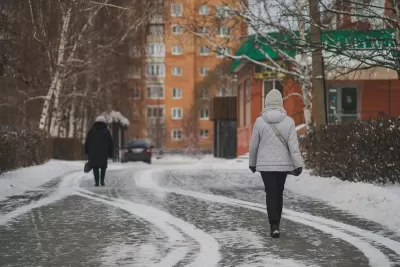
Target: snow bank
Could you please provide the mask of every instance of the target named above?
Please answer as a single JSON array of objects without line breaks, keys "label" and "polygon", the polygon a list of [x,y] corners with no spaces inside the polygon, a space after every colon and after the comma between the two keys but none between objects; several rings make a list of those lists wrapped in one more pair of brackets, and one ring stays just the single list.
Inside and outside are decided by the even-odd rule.
[{"label": "snow bank", "polygon": [[23,168],[0,175],[0,201],[5,199],[10,196],[17,195],[24,193],[25,191],[32,190],[42,185],[59,176],[65,175],[71,172],[75,171],[82,170],[83,166],[82,163],[52,160],[47,163],[43,165]]},{"label": "snow bank", "polygon": [[285,187],[293,192],[311,197],[324,201],[337,208],[348,211],[353,214],[386,226],[400,235],[400,186],[396,185],[387,186],[383,187],[371,184],[361,183],[354,183],[342,181],[336,178],[324,178],[312,176],[307,170],[304,174],[299,177],[289,176]]}]

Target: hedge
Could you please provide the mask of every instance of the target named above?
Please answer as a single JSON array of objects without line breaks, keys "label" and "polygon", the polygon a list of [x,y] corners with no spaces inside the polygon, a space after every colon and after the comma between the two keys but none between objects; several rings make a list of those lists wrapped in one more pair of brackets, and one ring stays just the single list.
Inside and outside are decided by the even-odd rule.
[{"label": "hedge", "polygon": [[81,140],[77,139],[69,138],[53,138],[52,142],[53,150],[52,156],[54,159],[67,160],[84,160],[86,159],[84,151],[84,145],[83,145]]},{"label": "hedge", "polygon": [[0,173],[16,169],[21,167],[25,167],[42,164],[51,158],[52,148],[51,137],[46,132],[39,130],[15,130],[5,127],[0,127]]},{"label": "hedge", "polygon": [[400,119],[383,119],[379,120],[361,121],[348,123],[329,125],[317,134],[310,133],[300,141],[306,165],[316,175],[324,177],[336,177],[348,181],[357,182],[359,181],[373,183],[393,183],[400,182]]}]

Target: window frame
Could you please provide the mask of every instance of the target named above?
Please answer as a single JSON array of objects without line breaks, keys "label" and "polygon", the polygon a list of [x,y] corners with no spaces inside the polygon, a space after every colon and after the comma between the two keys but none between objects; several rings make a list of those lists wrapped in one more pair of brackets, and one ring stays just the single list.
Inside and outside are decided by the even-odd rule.
[{"label": "window frame", "polygon": [[[174,17],[182,17],[183,15],[183,5],[179,3],[171,3],[171,16]],[[179,7],[180,12],[176,13],[174,11],[174,7]]]},{"label": "window frame", "polygon": [[[164,63],[147,63],[146,68],[146,77],[165,77],[165,67]],[[154,67],[150,70],[152,70],[152,73],[149,74],[149,66],[151,69],[151,66],[157,66],[159,67],[157,71],[155,71],[156,69]]]},{"label": "window frame", "polygon": [[[172,107],[171,110],[171,119],[174,120],[182,120],[183,118],[183,108],[179,107]],[[177,114],[173,114],[176,112],[177,112]],[[178,115],[180,116],[175,116]]]},{"label": "window frame", "polygon": [[[146,87],[146,98],[149,99],[164,99],[165,97],[165,87],[161,85],[151,85]],[[155,88],[162,89],[158,92],[162,92],[162,95],[160,96],[154,96],[153,92],[152,91],[151,93],[152,89],[157,89]],[[150,96],[149,93],[149,88],[150,90]]]},{"label": "window frame", "polygon": [[[229,38],[231,36],[232,32],[232,28],[231,28],[227,26],[219,26],[218,28],[217,26],[216,32],[216,36],[222,38]],[[225,31],[226,29],[229,33],[227,35]]]},{"label": "window frame", "polygon": [[[181,55],[183,54],[183,50],[182,46],[178,45],[172,45],[171,50],[171,54],[174,55]],[[178,47],[180,48],[180,52],[178,52],[178,53],[174,51],[174,47],[175,48]]]},{"label": "window frame", "polygon": [[[211,49],[209,47],[205,46],[200,46],[199,50],[200,48],[199,55],[202,56],[209,56],[211,53]],[[203,48],[204,50],[204,47],[207,51],[206,52],[202,51]]]},{"label": "window frame", "polygon": [[[200,76],[204,77],[208,76],[210,69],[209,67],[203,66],[204,67],[200,67],[200,72],[199,70]],[[206,70],[206,73],[203,73],[202,70]]]},{"label": "window frame", "polygon": [[[160,42],[152,42],[148,44],[147,43],[147,47],[146,51],[148,55],[155,57],[164,57],[165,55],[165,44]],[[158,53],[154,52],[157,50],[161,51]],[[153,53],[151,53],[151,50],[153,50]],[[152,48],[152,49],[149,48],[153,47]]]},{"label": "window frame", "polygon": [[[199,15],[204,16],[206,16],[210,14],[210,9],[208,5],[204,4],[202,4],[201,6],[200,4],[199,11]],[[205,6],[206,10],[206,13],[202,12],[202,9],[203,11]]]},{"label": "window frame", "polygon": [[135,88],[133,88],[133,99],[137,100],[140,99],[141,99],[141,89],[137,87]]},{"label": "window frame", "polygon": [[[165,106],[163,105],[147,105],[146,108],[146,118],[150,120],[154,120],[158,118],[163,119],[165,119]],[[162,113],[162,116],[158,116],[160,109]],[[150,112],[152,113],[150,117],[149,116],[149,109],[153,110]],[[154,112],[155,114],[156,113],[156,116],[153,116]],[[154,111],[156,109],[158,110],[155,112]]]},{"label": "window frame", "polygon": [[[183,68],[179,66],[173,66],[171,70],[171,74],[174,76],[183,76]],[[180,70],[180,74],[179,72],[176,72],[176,70]]]},{"label": "window frame", "polygon": [[[172,88],[172,99],[182,99],[183,97],[183,92],[182,88],[176,87],[174,88]],[[178,97],[174,96],[174,92],[176,92],[173,90],[177,90],[179,89],[180,94],[179,94],[180,96]]]},{"label": "window frame", "polygon": [[[171,31],[172,35],[182,35],[183,33],[183,26],[180,24],[175,24],[171,25]],[[175,33],[174,28],[177,28],[182,29],[178,32],[176,32]]]},{"label": "window frame", "polygon": [[[176,128],[172,129],[171,130],[171,139],[174,141],[181,141],[183,136],[183,132],[182,129]],[[177,138],[175,136],[175,132],[176,132],[180,133],[177,135],[181,135]]]},{"label": "window frame", "polygon": [[[209,139],[209,133],[210,133],[209,129],[200,129],[200,134],[199,132],[200,139]],[[207,133],[206,135],[203,133]]]},{"label": "window frame", "polygon": [[[202,108],[200,111],[200,120],[209,120],[209,109],[207,108]],[[206,111],[207,117],[203,117],[202,114],[203,116],[203,111]]]}]

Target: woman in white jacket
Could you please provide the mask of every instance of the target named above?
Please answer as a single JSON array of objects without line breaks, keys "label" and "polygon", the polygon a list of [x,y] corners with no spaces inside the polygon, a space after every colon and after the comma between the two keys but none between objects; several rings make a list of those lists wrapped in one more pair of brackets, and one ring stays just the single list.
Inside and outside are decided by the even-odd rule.
[{"label": "woman in white jacket", "polygon": [[299,148],[295,124],[292,118],[289,117],[283,107],[283,100],[282,95],[277,89],[272,89],[265,98],[265,108],[261,113],[260,117],[255,122],[252,134],[249,151],[249,167],[252,172],[260,171],[265,187],[267,211],[270,225],[271,237],[276,238],[280,237],[280,224],[283,205],[283,194],[286,178],[289,173],[297,176],[301,174],[303,166],[302,157]]}]

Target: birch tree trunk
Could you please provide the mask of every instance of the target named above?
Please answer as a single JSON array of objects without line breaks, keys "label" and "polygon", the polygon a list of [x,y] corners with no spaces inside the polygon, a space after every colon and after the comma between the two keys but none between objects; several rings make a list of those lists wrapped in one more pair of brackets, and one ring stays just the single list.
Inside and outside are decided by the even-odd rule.
[{"label": "birch tree trunk", "polygon": [[[302,51],[300,59],[300,73],[303,78],[301,82],[302,97],[304,106],[303,110],[307,131],[308,131],[313,127],[312,112],[311,88],[310,84],[309,71],[309,63],[307,59],[308,55],[307,56],[307,51]],[[296,5],[298,17],[299,35],[301,41],[300,47],[306,47],[306,30],[304,18],[305,18],[304,14],[304,10],[307,6],[307,0],[297,0]]]},{"label": "birch tree trunk", "polygon": [[82,135],[82,142],[85,142],[88,124],[87,112],[87,108],[84,108],[83,116]]},{"label": "birch tree trunk", "polygon": [[[72,10],[70,7],[63,16],[63,22],[58,51],[58,55],[56,65],[56,70],[53,77],[50,87],[45,99],[42,110],[39,126],[39,128],[44,129],[49,116],[49,109],[52,96],[57,94],[58,89],[58,98],[60,93],[59,90],[61,90],[60,75],[60,66],[64,59],[65,51],[67,40],[67,34],[69,26]],[[58,109],[58,104],[59,100],[57,98],[57,105],[54,101],[53,109]],[[54,131],[54,125],[50,125],[50,132]]]}]

